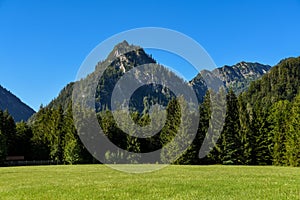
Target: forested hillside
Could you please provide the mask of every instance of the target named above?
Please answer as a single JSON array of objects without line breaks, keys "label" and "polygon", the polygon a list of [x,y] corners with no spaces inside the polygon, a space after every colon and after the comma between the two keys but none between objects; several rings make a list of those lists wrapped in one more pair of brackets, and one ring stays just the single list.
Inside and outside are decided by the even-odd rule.
[{"label": "forested hillside", "polygon": [[[192,85],[194,89],[199,89],[198,94],[205,94],[199,106],[199,124],[196,136],[186,152],[175,160],[173,164],[230,164],[253,165],[277,165],[300,166],[300,61],[300,57],[282,60],[260,79],[252,82],[246,91],[237,96],[231,87],[226,96],[226,114],[224,126],[219,139],[209,154],[205,158],[199,159],[199,151],[208,129],[212,113],[210,94],[214,91],[207,90],[205,85]],[[59,163],[91,163],[96,162],[80,141],[74,125],[71,97],[73,88],[72,82],[60,93],[59,97],[45,107],[41,107],[39,112],[35,114],[28,124],[22,123],[15,124],[7,112],[1,113],[0,140],[0,155],[3,164],[6,155],[25,155],[25,159],[44,160],[54,160]],[[139,152],[144,153],[153,151],[161,148],[173,140],[179,129],[184,130],[187,135],[190,122],[196,119],[188,118],[180,125],[180,118],[182,111],[179,105],[181,98],[176,98],[168,92],[161,96],[157,93],[164,88],[152,87],[144,91],[148,92],[155,91],[152,99],[145,99],[141,90],[137,99],[133,105],[136,109],[131,110],[131,118],[142,127],[151,123],[148,108],[151,103],[165,103],[167,114],[166,122],[163,128],[154,136],[146,138],[133,137],[126,134],[118,127],[111,112],[108,100],[111,95],[110,91],[113,86],[126,71],[140,64],[156,62],[142,50],[138,48],[122,57],[118,56],[123,54],[115,49],[104,63],[113,60],[113,55],[117,58],[106,71],[104,78],[100,80],[97,89],[95,106],[99,123],[107,137],[117,146],[132,152]],[[134,163],[140,163],[139,156],[133,159],[117,152],[104,152],[106,160],[113,163],[120,160],[129,159]],[[160,163],[168,162],[174,155],[179,146],[174,145],[165,149],[160,156]],[[131,130],[132,134],[138,136],[137,130]],[[128,44],[124,43],[120,46],[126,49]],[[202,83],[201,76],[195,79]],[[88,78],[94,78],[92,73]],[[156,119],[162,119],[159,115]]]},{"label": "forested hillside", "polygon": [[241,128],[241,132],[245,142],[248,147],[245,153],[247,155],[247,163],[254,164],[271,164],[300,166],[300,155],[299,151],[300,147],[299,111],[300,85],[300,57],[296,58],[291,58],[283,60],[261,79],[252,83],[248,91],[239,96],[239,103]]}]

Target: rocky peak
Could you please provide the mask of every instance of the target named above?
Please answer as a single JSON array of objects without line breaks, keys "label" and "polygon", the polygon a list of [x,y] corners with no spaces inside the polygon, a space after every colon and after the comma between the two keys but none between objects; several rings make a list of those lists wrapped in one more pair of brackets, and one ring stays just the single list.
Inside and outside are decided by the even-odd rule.
[{"label": "rocky peak", "polygon": [[271,66],[258,63],[254,63],[242,61],[232,66],[225,65],[225,66],[218,68],[217,68],[212,71],[205,70],[200,73],[203,78],[204,78],[205,82],[212,80],[216,80],[216,78],[222,81],[226,89],[232,88],[234,92],[238,94],[244,91],[249,87],[250,83],[251,82],[257,79],[258,79],[265,74],[271,69]]},{"label": "rocky peak", "polygon": [[251,82],[257,79],[258,79],[265,74],[271,69],[271,66],[258,63],[244,62],[244,61],[231,66],[229,66],[215,69],[213,72],[219,78],[223,81],[226,88],[232,88],[237,94],[242,92],[246,90],[249,86]]},{"label": "rocky peak", "polygon": [[118,57],[129,52],[135,51],[139,49],[141,49],[141,47],[133,45],[129,45],[129,43],[125,40],[121,42],[116,45],[115,46],[109,55],[107,59],[111,61],[112,61]]}]

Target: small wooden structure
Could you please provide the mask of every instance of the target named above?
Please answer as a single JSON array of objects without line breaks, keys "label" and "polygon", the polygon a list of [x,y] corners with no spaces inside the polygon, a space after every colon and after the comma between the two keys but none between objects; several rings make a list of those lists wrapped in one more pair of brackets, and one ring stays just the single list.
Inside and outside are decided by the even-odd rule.
[{"label": "small wooden structure", "polygon": [[7,156],[6,159],[6,161],[23,161],[25,159],[24,156]]}]

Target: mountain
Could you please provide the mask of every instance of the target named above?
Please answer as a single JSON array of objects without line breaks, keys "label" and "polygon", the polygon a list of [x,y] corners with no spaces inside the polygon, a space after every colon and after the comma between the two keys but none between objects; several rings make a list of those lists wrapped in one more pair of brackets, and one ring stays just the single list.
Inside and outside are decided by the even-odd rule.
[{"label": "mountain", "polygon": [[245,62],[241,62],[232,66],[228,66],[226,65],[222,67],[214,69],[215,70],[211,71],[204,70],[200,73],[202,77],[206,80],[210,80],[211,78],[209,77],[215,77],[223,81],[224,86],[228,89],[231,88],[236,94],[240,94],[242,92],[247,90],[251,82],[258,79],[268,72],[271,68],[271,66],[258,63]]},{"label": "mountain", "polygon": [[[165,75],[164,79],[168,80],[168,77],[174,76],[174,73],[161,65],[157,64],[155,60],[142,49],[141,47],[133,45],[129,45],[126,40],[115,46],[106,59],[98,63],[95,67],[95,71],[88,75],[82,82],[89,85],[96,80],[98,83],[95,94],[95,107],[97,112],[111,108],[111,100],[112,92],[116,84],[126,72],[138,66],[153,64],[160,67],[153,69],[154,71],[136,69],[135,73],[132,78],[139,82],[147,83],[146,85],[136,90],[132,96],[129,103],[131,110],[142,112],[145,108],[144,96],[148,96],[147,101],[147,105],[150,106],[157,103],[166,106],[168,101],[175,95],[168,89],[161,85],[150,84],[153,81],[158,81],[159,77],[153,77],[151,73],[161,74]],[[60,92],[59,96],[52,101],[50,103],[47,107],[50,108],[57,108],[60,104],[65,109],[71,101],[74,83],[70,83]],[[98,73],[105,69],[100,80]],[[121,92],[119,99],[125,98],[125,94]]]},{"label": "mountain", "polygon": [[0,85],[0,109],[3,110],[8,110],[8,111],[13,117],[16,122],[22,121],[27,121],[35,112],[34,110],[24,103],[17,97],[9,91]]},{"label": "mountain", "polygon": [[199,74],[188,83],[193,87],[194,92],[195,91],[197,98],[199,102],[203,102],[203,99],[206,92],[208,88],[207,85],[208,85],[207,83],[207,79],[205,80],[201,74],[202,73],[197,73]]},{"label": "mountain", "polygon": [[[95,98],[96,98],[96,109],[98,112],[102,110],[111,108],[111,101],[112,93],[117,83],[124,74],[128,71],[138,66],[149,64],[156,64],[156,61],[145,52],[141,47],[128,44],[126,40],[116,45],[105,61],[98,63],[95,72],[91,75],[96,75],[98,78],[97,70],[105,69],[102,76],[98,82]],[[134,74],[132,80],[136,79],[140,82],[146,82],[150,83],[151,78],[150,76],[151,72],[146,71],[137,69],[136,70],[135,74],[139,74],[137,78]],[[141,95],[135,95],[135,98],[131,99],[131,103],[134,104],[135,109],[141,111],[143,108],[143,100],[139,98]],[[144,89],[144,92],[147,91],[157,93],[153,96],[158,96],[161,94],[154,91],[157,89],[161,91],[161,88],[154,88],[149,85]],[[124,99],[125,99],[125,94],[121,93]],[[118,97],[121,99],[122,97]],[[151,101],[150,99],[147,101]]]},{"label": "mountain", "polygon": [[247,143],[248,148],[245,152],[247,162],[254,165],[264,165],[269,164],[289,166],[300,166],[300,133],[299,129],[300,125],[299,121],[300,117],[300,57],[295,58],[290,58],[282,60],[260,79],[251,83],[249,88],[239,96],[239,103],[241,130],[242,137]]},{"label": "mountain", "polygon": [[[89,75],[85,80],[89,84],[99,78],[99,72],[105,68],[96,88],[95,97],[95,107],[97,112],[111,108],[111,100],[112,92],[116,84],[126,72],[138,66],[146,64],[157,64],[157,62],[140,47],[134,45],[130,45],[127,41],[123,41],[115,46],[104,61],[99,62],[95,67],[95,71]],[[244,91],[249,87],[250,82],[259,78],[270,70],[270,66],[257,63],[242,62],[232,66],[226,66],[210,71],[205,70],[200,73],[193,79],[189,83],[193,88],[198,98],[199,102],[202,102],[207,88],[222,84],[227,88],[232,88],[237,93]],[[139,89],[134,93],[130,103],[131,109],[139,111],[144,111],[144,99],[147,95],[148,106],[158,103],[166,106],[166,102],[175,95],[167,88],[158,85],[150,84]],[[58,97],[53,100],[48,106],[50,108],[62,105],[65,109],[71,101],[73,88],[74,83],[70,83],[62,90]],[[147,83],[151,80],[155,80],[156,77],[150,77],[151,72],[137,70],[136,75],[139,80]],[[160,66],[167,71],[163,73],[169,77],[172,77],[172,72],[160,65]]]},{"label": "mountain", "polygon": [[[76,96],[74,105],[79,107],[74,114],[84,119],[79,123],[79,133],[88,134],[88,142],[94,141],[95,126],[82,126],[94,119],[91,114],[96,109],[98,121],[110,140],[118,147],[134,152],[152,152],[157,149],[161,149],[162,145],[172,139],[172,134],[176,133],[180,109],[175,101],[170,101],[167,107],[169,114],[166,123],[159,133],[152,137],[146,138],[139,138],[125,134],[116,123],[114,119],[125,119],[120,111],[115,117],[111,112],[101,112],[111,108],[112,90],[121,88],[118,98],[121,106],[123,106],[126,92],[132,88],[129,82],[122,82],[123,77],[129,76],[130,80],[134,80],[145,85],[134,91],[130,98],[129,103],[134,111],[138,111],[142,114],[134,112],[131,116],[136,123],[141,126],[149,124],[148,111],[144,109],[150,105],[156,103],[163,105],[175,95],[161,84],[151,84],[150,80],[156,80],[161,78],[158,74],[164,74],[163,80],[167,80],[173,73],[166,68],[146,70],[140,69],[139,65],[150,64],[157,64],[155,60],[140,47],[130,45],[125,41],[116,46],[105,60],[98,63],[94,71],[85,78],[68,85],[61,91],[60,95],[45,108],[32,117],[33,137],[37,145],[38,152],[45,151],[42,155],[49,159],[62,160],[62,151],[69,154],[75,150],[74,158],[80,157],[86,160],[86,156],[81,156],[83,150],[86,151],[79,138],[73,125],[73,115],[71,106],[72,96]],[[200,102],[207,88],[218,89],[214,86],[224,85],[227,89],[232,88],[239,94],[237,98],[233,91],[226,95],[228,109],[225,118],[225,122],[221,136],[221,141],[202,164],[220,164],[224,163],[262,165],[274,164],[279,165],[300,166],[299,155],[300,139],[299,125],[300,85],[300,57],[285,59],[273,67],[256,63],[241,62],[233,66],[226,66],[210,71],[203,71],[188,83],[195,91]],[[207,133],[207,129],[213,116],[211,112],[211,103],[209,97],[200,107],[200,123],[196,137],[199,145]],[[110,161],[123,158],[113,151],[102,151],[99,156]],[[189,163],[196,153],[198,158],[198,145],[182,157]],[[188,125],[196,118],[188,117],[183,123],[183,130],[191,130]],[[171,85],[177,88],[177,81],[173,81]],[[139,134],[136,128],[124,132],[130,131]],[[231,157],[238,152],[238,159]],[[158,72],[153,77],[151,72]],[[64,135],[68,130],[68,138]],[[219,106],[216,113],[220,113]],[[194,161],[198,164],[203,161]],[[92,162],[88,157],[88,163]]]},{"label": "mountain", "polygon": [[243,96],[249,101],[253,104],[258,104],[263,105],[270,106],[274,103],[280,100],[285,100],[292,101],[297,94],[299,93],[300,89],[300,57],[295,58],[291,58],[283,59],[266,74],[262,78],[258,80],[253,82]]}]

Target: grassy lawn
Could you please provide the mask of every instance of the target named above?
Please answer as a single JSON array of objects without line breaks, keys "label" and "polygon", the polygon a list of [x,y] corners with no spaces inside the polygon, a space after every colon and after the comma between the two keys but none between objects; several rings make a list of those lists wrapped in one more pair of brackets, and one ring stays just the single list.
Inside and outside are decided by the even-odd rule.
[{"label": "grassy lawn", "polygon": [[18,167],[0,168],[0,199],[123,199],[202,199],[290,199],[300,199],[300,168],[278,167],[258,167],[236,166],[170,166],[158,171],[144,174],[129,174],[117,171],[102,165],[74,165],[72,166],[50,166]]}]

